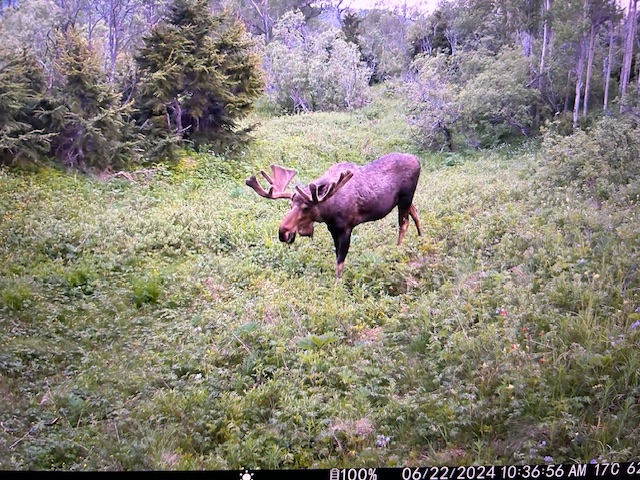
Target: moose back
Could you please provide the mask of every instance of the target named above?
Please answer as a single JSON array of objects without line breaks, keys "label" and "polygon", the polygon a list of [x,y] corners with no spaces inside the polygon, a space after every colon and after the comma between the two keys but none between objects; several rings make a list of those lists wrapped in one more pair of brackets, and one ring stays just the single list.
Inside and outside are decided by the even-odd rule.
[{"label": "moose back", "polygon": [[420,163],[417,157],[403,153],[390,153],[362,166],[352,163],[339,163],[332,166],[318,179],[305,186],[297,185],[294,191],[285,191],[297,171],[271,164],[271,174],[260,172],[269,185],[265,191],[254,175],[247,179],[245,183],[263,197],[270,199],[291,199],[291,208],[279,226],[279,238],[282,242],[293,243],[297,234],[312,237],[315,222],[325,223],[334,241],[336,256],[336,281],[341,277],[349,247],[353,228],[361,223],[379,220],[387,216],[397,205],[399,226],[398,245],[402,242],[409,224],[409,216],[413,219],[418,231],[418,236],[422,234],[420,220],[413,201],[421,170]]}]

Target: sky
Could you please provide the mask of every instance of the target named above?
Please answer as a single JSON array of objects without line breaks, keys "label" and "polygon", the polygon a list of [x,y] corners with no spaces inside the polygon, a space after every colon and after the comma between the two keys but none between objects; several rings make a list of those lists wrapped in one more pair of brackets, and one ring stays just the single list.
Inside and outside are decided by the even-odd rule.
[{"label": "sky", "polygon": [[348,5],[354,8],[369,8],[380,7],[388,5],[392,7],[402,7],[406,1],[407,8],[417,8],[425,12],[429,12],[434,10],[437,4],[438,0],[345,0],[343,5]]}]

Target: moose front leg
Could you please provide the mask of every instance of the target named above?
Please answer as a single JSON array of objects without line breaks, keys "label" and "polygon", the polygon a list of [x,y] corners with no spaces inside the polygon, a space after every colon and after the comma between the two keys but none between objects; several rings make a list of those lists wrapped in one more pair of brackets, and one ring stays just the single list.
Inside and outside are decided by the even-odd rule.
[{"label": "moose front leg", "polygon": [[336,283],[341,278],[345,260],[350,246],[351,234],[351,229],[343,230],[335,228],[329,228],[331,234],[333,238],[336,252]]}]

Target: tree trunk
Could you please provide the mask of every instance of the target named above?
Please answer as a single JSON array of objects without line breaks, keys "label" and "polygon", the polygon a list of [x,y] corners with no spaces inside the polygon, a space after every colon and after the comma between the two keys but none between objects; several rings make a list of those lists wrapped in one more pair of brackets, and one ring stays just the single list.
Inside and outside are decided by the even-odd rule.
[{"label": "tree trunk", "polygon": [[581,93],[582,89],[583,81],[584,67],[586,52],[586,41],[584,38],[579,44],[579,53],[578,62],[576,70],[576,79],[575,98],[573,112],[573,128],[576,129],[578,125],[580,106]]},{"label": "tree trunk", "polygon": [[[551,0],[544,0],[542,8],[542,17],[544,18],[543,25],[543,35],[541,49],[538,77],[538,90],[543,97],[546,97],[544,93],[545,84],[544,83],[546,55],[547,53],[547,46],[549,39],[549,21],[548,17],[551,6]],[[535,111],[535,123],[537,129],[541,121],[541,108],[537,107]]]},{"label": "tree trunk", "polygon": [[615,23],[612,18],[610,26],[609,45],[609,49],[607,59],[605,76],[604,99],[603,109],[606,113],[608,109],[609,93],[611,74],[614,57],[613,58],[614,52],[614,37]]},{"label": "tree trunk", "polygon": [[544,86],[544,82],[543,80],[544,76],[545,64],[546,60],[547,46],[549,39],[549,21],[548,16],[551,9],[551,0],[544,0],[543,5],[543,16],[544,20],[543,27],[543,35],[541,49],[539,72],[538,81],[538,89],[542,92]]},{"label": "tree trunk", "polygon": [[588,103],[590,91],[590,82],[591,80],[593,63],[595,47],[595,41],[597,33],[599,29],[599,25],[597,26],[592,22],[590,33],[588,52],[587,64],[587,68],[585,80],[585,85],[583,105],[583,118],[586,118],[588,111]]},{"label": "tree trunk", "polygon": [[623,62],[620,83],[621,81],[620,89],[622,98],[626,95],[628,84],[630,79],[631,67],[635,37],[636,23],[636,14],[637,0],[629,0],[629,5],[627,17],[625,24],[625,40]]},{"label": "tree trunk", "polygon": [[261,20],[263,24],[261,28],[263,31],[265,38],[265,43],[269,43],[271,40],[271,29],[272,23],[271,18],[269,12],[269,5],[267,1],[263,1],[261,5],[258,5],[255,0],[250,0],[251,3]]},{"label": "tree trunk", "polygon": [[570,69],[567,74],[567,82],[565,88],[565,93],[564,104],[563,113],[564,113],[568,112],[569,108],[569,100],[571,88],[572,78],[572,73],[573,73]]}]

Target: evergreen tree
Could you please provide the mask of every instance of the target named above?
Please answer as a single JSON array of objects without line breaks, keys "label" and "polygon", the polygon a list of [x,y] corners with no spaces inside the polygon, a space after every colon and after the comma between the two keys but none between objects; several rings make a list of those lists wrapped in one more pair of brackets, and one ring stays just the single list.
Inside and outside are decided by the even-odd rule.
[{"label": "evergreen tree", "polygon": [[345,14],[345,15],[342,21],[342,29],[346,41],[353,43],[359,46],[360,45],[361,27],[362,20],[360,18],[358,14],[350,10]]},{"label": "evergreen tree", "polygon": [[26,52],[19,54],[13,54],[5,53],[0,56],[0,163],[7,164],[19,163],[23,161],[38,162],[43,159],[49,150],[52,134],[46,134],[38,115],[44,111],[47,103],[45,99],[46,85],[44,73],[34,58]]},{"label": "evergreen tree", "polygon": [[62,83],[54,89],[56,107],[49,117],[49,130],[58,133],[52,142],[52,152],[58,161],[68,167],[84,169],[96,168],[101,169],[122,167],[136,150],[137,142],[130,122],[128,121],[130,105],[120,105],[119,96],[108,84],[106,76],[100,65],[98,57],[92,52],[83,37],[72,26],[59,38],[61,54],[56,66]]},{"label": "evergreen tree", "polygon": [[259,58],[255,52],[255,46],[242,25],[234,22],[224,15],[216,16],[210,14],[207,0],[176,0],[165,19],[144,40],[144,44],[136,58],[140,77],[136,98],[139,115],[138,119],[147,135],[165,146],[188,141],[196,145],[213,144],[218,147],[227,147],[242,139],[244,132],[239,130],[238,123],[252,108],[254,100],[262,93],[264,86]]}]

